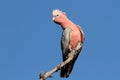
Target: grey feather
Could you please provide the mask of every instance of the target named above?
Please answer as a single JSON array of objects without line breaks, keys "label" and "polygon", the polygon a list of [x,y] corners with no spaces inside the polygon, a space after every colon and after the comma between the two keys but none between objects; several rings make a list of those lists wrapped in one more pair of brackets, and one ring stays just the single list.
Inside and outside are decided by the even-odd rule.
[{"label": "grey feather", "polygon": [[[70,39],[70,33],[71,29],[67,28],[66,27],[63,31],[62,35],[61,44],[62,54],[63,60],[64,62],[67,58],[70,51],[69,49]],[[63,77],[68,77],[66,76],[70,73],[68,73],[69,71],[68,70],[70,66],[69,65],[68,63],[67,65],[61,68],[61,71],[60,76]]]},{"label": "grey feather", "polygon": [[62,51],[63,61],[66,60],[68,53],[69,49],[70,37],[70,33],[71,29],[67,28],[66,28],[63,30],[61,42],[61,47]]}]

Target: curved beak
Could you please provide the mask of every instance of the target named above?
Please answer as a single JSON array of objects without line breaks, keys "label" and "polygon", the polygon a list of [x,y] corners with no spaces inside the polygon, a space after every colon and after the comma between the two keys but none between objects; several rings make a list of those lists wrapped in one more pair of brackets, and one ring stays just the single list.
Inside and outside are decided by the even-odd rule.
[{"label": "curved beak", "polygon": [[52,19],[54,22],[55,18],[55,17],[53,17]]}]

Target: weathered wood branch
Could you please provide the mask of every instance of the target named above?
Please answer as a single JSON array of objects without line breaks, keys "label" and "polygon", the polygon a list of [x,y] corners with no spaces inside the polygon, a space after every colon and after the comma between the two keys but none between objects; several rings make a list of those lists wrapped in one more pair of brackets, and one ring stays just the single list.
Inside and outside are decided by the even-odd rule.
[{"label": "weathered wood branch", "polygon": [[77,52],[80,52],[82,45],[82,43],[78,43],[77,47],[71,51],[69,55],[67,60],[66,60],[60,64],[56,66],[56,67],[49,71],[44,74],[42,73],[41,72],[39,78],[40,76],[40,80],[45,80],[49,77],[52,77],[52,74],[58,71],[58,70],[62,70],[60,69],[74,59],[74,57],[78,56],[76,55],[80,53]]}]

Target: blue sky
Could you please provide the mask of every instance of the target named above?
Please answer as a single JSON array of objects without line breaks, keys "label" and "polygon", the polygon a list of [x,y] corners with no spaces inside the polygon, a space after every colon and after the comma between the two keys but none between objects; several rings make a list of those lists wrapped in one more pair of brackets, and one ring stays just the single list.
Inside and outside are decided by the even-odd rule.
[{"label": "blue sky", "polygon": [[89,80],[87,79],[94,80],[120,80],[120,41],[120,35],[119,37],[120,31],[120,9],[119,11],[120,5],[119,6],[120,1],[118,0],[98,0],[100,1],[94,0],[58,0],[1,0],[0,3],[0,80],[38,80],[40,71],[45,72],[50,70],[60,63],[62,61],[60,43],[61,36],[62,30],[59,25],[55,24],[52,20],[52,16],[51,14],[53,9],[59,9],[66,12],[67,16],[74,22],[79,25],[81,25],[84,31],[85,35],[85,40],[81,54],[77,60],[73,71],[68,79],[63,79],[59,77],[59,72],[53,74],[53,78],[47,80]]}]

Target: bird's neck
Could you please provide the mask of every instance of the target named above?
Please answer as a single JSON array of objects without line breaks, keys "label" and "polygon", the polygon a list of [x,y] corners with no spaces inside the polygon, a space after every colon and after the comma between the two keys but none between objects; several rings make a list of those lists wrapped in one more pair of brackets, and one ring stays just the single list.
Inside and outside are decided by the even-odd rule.
[{"label": "bird's neck", "polygon": [[63,29],[68,28],[72,29],[72,30],[76,28],[76,26],[72,21],[68,20],[65,21],[60,24]]}]

